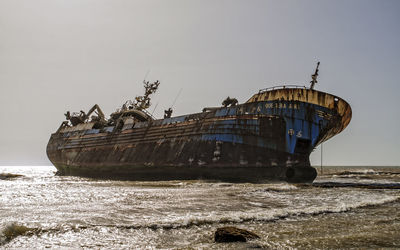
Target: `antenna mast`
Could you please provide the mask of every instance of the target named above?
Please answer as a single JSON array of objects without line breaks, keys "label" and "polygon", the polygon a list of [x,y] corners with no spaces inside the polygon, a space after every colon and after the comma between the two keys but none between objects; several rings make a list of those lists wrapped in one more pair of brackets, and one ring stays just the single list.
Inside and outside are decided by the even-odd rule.
[{"label": "antenna mast", "polygon": [[320,63],[319,61],[317,64],[317,66],[315,72],[311,77],[312,77],[312,81],[310,81],[311,84],[310,89],[314,89],[315,83],[319,82],[317,80],[318,74],[319,68],[318,70]]},{"label": "antenna mast", "polygon": [[171,107],[172,108],[175,104],[182,91],[183,88],[182,87],[179,91],[172,104]]},{"label": "antenna mast", "polygon": [[152,83],[151,83],[148,81],[143,81],[144,86],[145,90],[145,94],[142,96],[136,96],[135,99],[135,104],[134,104],[137,110],[144,110],[150,107],[150,98],[149,96],[156,92],[160,83],[158,80]]},{"label": "antenna mast", "polygon": [[179,96],[180,95],[183,88],[182,87],[179,91],[172,104],[171,107],[168,108],[168,110],[164,110],[164,118],[170,118],[172,116],[172,112],[173,112],[172,108],[175,104],[175,103],[177,100]]}]

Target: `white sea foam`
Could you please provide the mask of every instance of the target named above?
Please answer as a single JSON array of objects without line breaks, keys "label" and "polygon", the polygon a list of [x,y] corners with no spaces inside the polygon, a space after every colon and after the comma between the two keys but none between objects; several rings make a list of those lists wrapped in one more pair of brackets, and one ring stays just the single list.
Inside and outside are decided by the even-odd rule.
[{"label": "white sea foam", "polygon": [[194,215],[188,214],[174,221],[159,221],[158,223],[149,225],[142,225],[142,226],[154,228],[176,228],[194,226],[200,226],[206,224],[217,224],[238,223],[252,221],[272,221],[289,218],[290,217],[302,216],[317,215],[328,213],[337,213],[344,212],[359,208],[379,205],[400,200],[400,196],[388,196],[377,199],[378,198],[353,202],[341,202],[334,206],[325,205],[305,207],[303,208],[297,208],[289,207],[285,209],[278,209],[276,208],[267,210],[263,209],[248,211],[232,211],[223,215],[222,214],[210,212],[209,214],[201,216],[202,215]]}]

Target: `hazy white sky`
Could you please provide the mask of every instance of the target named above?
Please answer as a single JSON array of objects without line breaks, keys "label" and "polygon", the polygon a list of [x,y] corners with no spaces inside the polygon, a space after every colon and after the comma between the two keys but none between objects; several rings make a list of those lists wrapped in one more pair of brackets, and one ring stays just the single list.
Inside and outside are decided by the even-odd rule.
[{"label": "hazy white sky", "polygon": [[[158,103],[155,115],[161,118],[163,110],[169,107],[182,87],[182,92],[174,107],[174,115],[198,112],[204,107],[219,105],[228,95],[244,102],[255,92],[262,88],[285,84],[308,85],[317,61],[321,61],[319,82],[316,88],[342,97],[352,105],[353,119],[347,129],[324,144],[324,165],[400,165],[400,76],[400,0],[372,1],[364,0],[266,1],[180,0],[138,1],[106,0],[0,0],[0,164],[50,164],[45,153],[48,139],[64,119],[65,111],[87,110],[97,102],[108,115],[127,100],[143,93],[141,81],[150,69],[147,80],[161,80],[160,89],[153,99],[153,107]],[[319,164],[319,148],[311,156],[313,164]]]}]

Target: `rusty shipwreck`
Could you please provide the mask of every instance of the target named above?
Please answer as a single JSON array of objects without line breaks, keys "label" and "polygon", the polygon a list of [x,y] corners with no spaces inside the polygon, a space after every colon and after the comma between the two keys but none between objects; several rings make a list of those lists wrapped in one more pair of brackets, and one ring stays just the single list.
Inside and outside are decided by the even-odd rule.
[{"label": "rusty shipwreck", "polygon": [[315,90],[314,86],[317,81],[318,66],[312,78],[310,87],[288,85],[260,90],[243,104],[238,104],[236,100],[228,98],[221,107],[205,108],[202,112],[181,116],[171,117],[172,109],[166,110],[164,119],[156,119],[146,111],[150,105],[150,95],[156,91],[160,82],[144,82],[145,94],[127,102],[107,119],[97,104],[87,113],[66,113],[66,119],[51,137],[47,146],[47,155],[61,175],[73,175],[90,177],[141,180],[207,179],[237,182],[267,182],[271,181],[312,182],[317,176],[316,170],[310,166],[309,155],[315,147],[339,133],[350,123],[352,112],[349,103],[334,95]]}]

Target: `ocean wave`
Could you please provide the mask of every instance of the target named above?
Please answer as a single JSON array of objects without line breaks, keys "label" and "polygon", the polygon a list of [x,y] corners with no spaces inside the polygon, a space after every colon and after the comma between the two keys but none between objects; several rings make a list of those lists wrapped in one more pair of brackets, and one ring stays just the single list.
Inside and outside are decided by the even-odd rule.
[{"label": "ocean wave", "polygon": [[355,188],[376,189],[400,189],[400,183],[363,183],[343,182],[316,182],[312,184],[313,187],[326,188],[332,188],[347,187]]},{"label": "ocean wave", "polygon": [[336,174],[341,175],[358,174],[369,175],[374,175],[379,173],[372,169],[358,169],[360,170],[356,170],[344,171]]},{"label": "ocean wave", "polygon": [[369,199],[361,201],[348,203],[338,203],[335,207],[328,204],[320,206],[312,206],[304,208],[289,208],[281,209],[277,208],[271,209],[258,209],[251,211],[239,211],[229,212],[225,214],[220,214],[211,212],[207,215],[192,215],[188,214],[179,218],[168,220],[155,221],[141,224],[133,224],[129,225],[125,224],[96,224],[86,223],[82,224],[81,222],[52,225],[48,227],[30,227],[16,223],[10,223],[0,229],[0,246],[1,246],[20,236],[40,236],[44,234],[63,234],[69,232],[79,232],[83,230],[95,231],[101,228],[115,228],[119,230],[164,230],[185,229],[193,227],[198,227],[225,224],[237,224],[249,222],[271,222],[298,217],[315,216],[324,214],[345,212],[359,208],[381,205],[386,203],[395,202],[400,200],[400,196],[390,196],[377,199]]},{"label": "ocean wave", "polygon": [[398,172],[395,170],[389,170],[381,171],[383,170],[365,169],[353,169],[351,170],[347,170],[339,172],[331,173],[331,175],[336,176],[343,176],[341,177],[350,176],[376,176],[380,175],[381,176],[396,175],[400,175],[400,172]]},{"label": "ocean wave", "polygon": [[257,191],[270,192],[285,192],[289,191],[298,190],[298,185],[296,184],[280,183],[278,184],[265,184],[266,187],[265,188],[261,190],[257,190]]},{"label": "ocean wave", "polygon": [[218,224],[235,224],[249,222],[271,222],[285,219],[295,217],[313,216],[332,213],[340,213],[350,211],[359,208],[382,205],[388,203],[395,202],[400,200],[400,196],[392,196],[379,199],[354,202],[349,204],[341,203],[334,207],[327,205],[318,207],[312,206],[305,209],[265,209],[252,212],[251,211],[241,212],[239,211],[230,213],[223,215],[210,214],[206,216],[186,215],[188,216],[172,221],[162,221],[146,224],[130,225],[98,224],[88,225],[88,227],[110,227],[129,230],[146,229],[156,230],[161,229],[165,230],[178,229]]},{"label": "ocean wave", "polygon": [[[184,227],[197,226],[205,224],[221,224],[240,223],[252,221],[262,222],[271,221],[275,221],[298,216],[320,215],[321,214],[346,212],[354,209],[385,204],[388,203],[395,202],[400,200],[400,196],[392,196],[374,200],[366,200],[349,204],[342,203],[335,207],[328,206],[312,207],[305,209],[272,209],[272,211],[251,213],[245,212],[237,212],[233,213],[228,216],[225,216],[213,218],[206,218],[202,219],[198,218],[189,218],[183,221],[179,227]],[[173,227],[177,224],[169,226]]]}]

